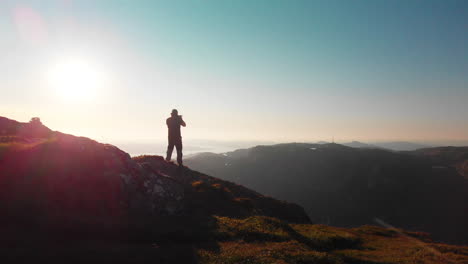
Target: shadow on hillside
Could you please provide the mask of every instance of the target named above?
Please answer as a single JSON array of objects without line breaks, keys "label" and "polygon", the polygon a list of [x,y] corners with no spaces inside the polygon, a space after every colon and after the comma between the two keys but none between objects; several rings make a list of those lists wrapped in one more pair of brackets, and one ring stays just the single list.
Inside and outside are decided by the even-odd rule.
[{"label": "shadow on hillside", "polygon": [[384,262],[377,262],[373,261],[363,260],[361,258],[345,257],[344,258],[345,263],[350,264],[390,264],[392,263]]},{"label": "shadow on hillside", "polygon": [[198,263],[196,249],[205,249],[219,253],[219,247],[213,236],[217,221],[212,217],[199,217],[195,218],[184,216],[174,216],[172,217],[160,217],[156,219],[134,222],[125,229],[109,230],[85,228],[54,229],[50,227],[38,227],[16,224],[2,225],[0,244],[0,263],[24,263],[28,262],[51,263],[192,263]]}]

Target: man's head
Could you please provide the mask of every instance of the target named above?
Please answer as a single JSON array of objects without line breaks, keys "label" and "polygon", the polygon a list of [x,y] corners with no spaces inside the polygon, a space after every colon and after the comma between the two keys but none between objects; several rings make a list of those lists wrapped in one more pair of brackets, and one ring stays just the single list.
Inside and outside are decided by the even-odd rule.
[{"label": "man's head", "polygon": [[173,109],[171,113],[171,116],[178,116],[178,110],[177,109]]}]

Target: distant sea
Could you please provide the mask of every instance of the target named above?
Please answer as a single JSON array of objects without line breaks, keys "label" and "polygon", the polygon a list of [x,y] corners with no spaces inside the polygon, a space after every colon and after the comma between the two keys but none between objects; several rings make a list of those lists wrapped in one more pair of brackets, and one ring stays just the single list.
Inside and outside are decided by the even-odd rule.
[{"label": "distant sea", "polygon": [[[201,140],[188,140],[183,142],[183,152],[185,156],[203,152],[222,153],[233,151],[237,149],[248,148],[260,145],[271,145],[276,143],[274,142],[248,141],[223,141]],[[163,156],[166,154],[167,144],[166,142],[156,141],[150,141],[146,142],[108,142],[114,145],[133,156],[148,155],[158,155]],[[176,150],[174,149],[173,156],[175,156]]]}]

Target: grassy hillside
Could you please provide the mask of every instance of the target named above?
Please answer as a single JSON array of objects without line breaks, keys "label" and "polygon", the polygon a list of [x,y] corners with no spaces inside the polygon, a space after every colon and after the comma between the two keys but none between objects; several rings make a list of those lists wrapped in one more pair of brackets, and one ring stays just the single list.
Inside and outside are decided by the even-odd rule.
[{"label": "grassy hillside", "polygon": [[433,243],[425,233],[408,232],[396,229],[390,229],[373,226],[364,226],[350,229],[333,227],[322,225],[300,224],[290,224],[273,218],[263,217],[255,217],[239,220],[222,217],[217,217],[217,227],[215,235],[218,241],[216,249],[197,249],[200,259],[200,263],[325,263],[359,263],[363,264],[378,263],[406,263],[410,264],[419,263],[468,263],[468,247],[455,246]]},{"label": "grassy hillside", "polygon": [[30,237],[22,237],[21,241],[5,244],[3,238],[0,252],[2,263],[20,263],[33,261],[43,263],[189,263],[212,264],[287,264],[346,264],[468,264],[468,247],[450,245],[431,242],[427,234],[372,226],[363,226],[351,229],[309,224],[292,224],[272,217],[256,216],[238,219],[228,217],[212,216],[211,219],[189,219],[175,218],[170,220],[170,226],[167,222],[157,221],[153,222],[156,232],[150,237],[122,240],[47,240]]}]

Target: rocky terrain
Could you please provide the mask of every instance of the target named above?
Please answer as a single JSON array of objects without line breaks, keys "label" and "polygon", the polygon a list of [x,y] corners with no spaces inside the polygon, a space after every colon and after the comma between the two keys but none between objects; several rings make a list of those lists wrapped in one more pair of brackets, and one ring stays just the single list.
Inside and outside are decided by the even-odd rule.
[{"label": "rocky terrain", "polygon": [[41,124],[21,123],[3,119],[1,154],[0,171],[0,199],[3,212],[12,216],[6,219],[14,219],[24,217],[28,221],[36,221],[38,226],[68,227],[73,226],[98,228],[120,228],[128,225],[129,221],[164,216],[186,215],[191,216],[208,215],[215,212],[221,216],[244,217],[254,215],[264,215],[300,223],[306,223],[310,221],[299,206],[270,198],[241,186],[227,182],[166,162],[160,156],[143,156],[132,159],[128,154],[111,145],[102,144],[87,138],[77,137],[50,130]]},{"label": "rocky terrain", "polygon": [[268,197],[239,185],[212,177],[165,161],[160,156],[143,156],[132,158],[125,152],[111,145],[102,144],[87,138],[77,137],[50,130],[36,119],[26,124],[0,117],[0,233],[0,262],[5,263],[24,263],[28,262],[51,263],[299,263],[468,263],[468,248],[434,243],[427,234],[370,226],[348,229],[313,224],[300,206]]}]

